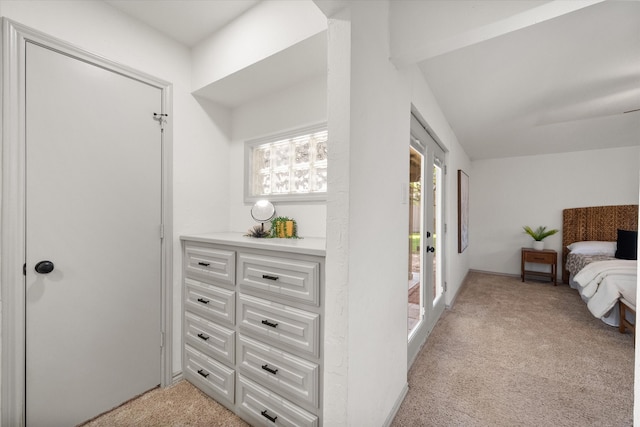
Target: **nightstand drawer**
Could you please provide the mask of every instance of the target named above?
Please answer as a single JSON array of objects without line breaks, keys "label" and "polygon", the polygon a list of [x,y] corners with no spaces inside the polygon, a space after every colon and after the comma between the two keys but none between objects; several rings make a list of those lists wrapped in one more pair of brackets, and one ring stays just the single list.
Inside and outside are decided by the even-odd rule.
[{"label": "nightstand drawer", "polygon": [[556,253],[549,252],[535,251],[524,251],[524,261],[527,262],[539,263],[548,264],[556,264]]}]

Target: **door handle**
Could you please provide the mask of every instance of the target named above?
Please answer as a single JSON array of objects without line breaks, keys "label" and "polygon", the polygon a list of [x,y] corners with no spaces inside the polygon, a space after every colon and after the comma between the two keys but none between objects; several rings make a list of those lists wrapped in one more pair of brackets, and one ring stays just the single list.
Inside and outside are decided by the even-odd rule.
[{"label": "door handle", "polygon": [[50,261],[46,260],[45,260],[38,262],[35,266],[35,271],[40,274],[47,274],[53,271],[54,269],[54,263]]}]

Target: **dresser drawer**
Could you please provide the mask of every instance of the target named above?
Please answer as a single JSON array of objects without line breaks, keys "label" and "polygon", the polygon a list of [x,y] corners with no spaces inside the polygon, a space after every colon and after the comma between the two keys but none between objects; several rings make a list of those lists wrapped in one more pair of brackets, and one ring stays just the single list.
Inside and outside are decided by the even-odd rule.
[{"label": "dresser drawer", "polygon": [[251,424],[255,426],[298,426],[307,427],[318,426],[318,417],[308,412],[243,376],[238,374],[238,394],[239,412],[243,417],[251,420]]},{"label": "dresser drawer", "polygon": [[207,355],[232,365],[235,363],[235,332],[231,330],[206,320],[189,312],[185,312],[185,342],[195,348]]},{"label": "dresser drawer", "polygon": [[245,336],[239,334],[238,341],[238,349],[240,360],[238,368],[240,372],[280,394],[297,402],[303,402],[317,408],[319,404],[319,366],[316,364]]},{"label": "dresser drawer", "polygon": [[525,262],[540,263],[547,264],[556,264],[556,256],[558,255],[554,252],[530,251],[525,251],[523,254]]},{"label": "dresser drawer", "polygon": [[233,326],[235,323],[235,292],[195,280],[189,278],[185,278],[185,289],[184,302],[185,310],[191,311],[200,315],[209,320],[221,321]]},{"label": "dresser drawer", "polygon": [[239,322],[240,327],[261,337],[266,341],[278,345],[282,344],[315,356],[319,356],[320,315],[259,298],[240,293],[238,298]]},{"label": "dresser drawer", "polygon": [[207,356],[188,345],[185,345],[185,359],[183,363],[185,367],[184,373],[185,377],[203,391],[217,400],[222,400],[233,405],[235,400],[235,371]]},{"label": "dresser drawer", "polygon": [[250,254],[238,253],[238,282],[244,289],[262,292],[273,296],[279,299],[283,299],[315,305],[319,305],[319,274],[320,266],[318,262],[313,262]]},{"label": "dresser drawer", "polygon": [[235,285],[235,252],[190,244],[185,244],[185,271],[187,276],[213,283],[231,285]]}]

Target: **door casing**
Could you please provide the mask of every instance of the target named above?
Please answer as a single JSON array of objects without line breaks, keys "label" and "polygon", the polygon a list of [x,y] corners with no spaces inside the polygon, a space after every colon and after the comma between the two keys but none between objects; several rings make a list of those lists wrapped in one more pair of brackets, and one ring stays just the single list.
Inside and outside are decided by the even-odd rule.
[{"label": "door casing", "polygon": [[[407,370],[411,367],[415,359],[444,310],[445,306],[445,297],[443,292],[436,306],[431,306],[434,298],[432,289],[431,274],[433,268],[429,267],[429,277],[425,278],[425,271],[421,271],[421,285],[424,291],[422,295],[425,312],[423,319],[416,328],[408,343],[407,359]],[[445,162],[445,152],[438,142],[423,124],[417,113],[412,111],[411,122],[411,132],[412,146],[424,155],[425,168],[423,180],[426,189],[426,183],[431,182],[433,174],[434,156]],[[423,231],[436,232],[432,229],[433,203],[433,195],[425,191],[425,197],[422,202],[426,207],[422,227]],[[439,237],[440,242],[440,267],[442,271],[446,262],[446,237],[443,235]],[[445,180],[441,181],[443,201],[441,200],[440,207],[445,218],[445,202],[446,195]],[[432,256],[425,254],[423,266],[432,265]],[[444,272],[440,271],[443,283],[446,279]],[[422,244],[431,243],[434,241],[425,239]]]},{"label": "door casing", "polygon": [[[26,252],[25,239],[25,92],[25,50],[27,41],[34,43],[140,81],[160,89],[162,93],[162,113],[172,117],[172,87],[170,83],[113,62],[8,19],[2,17],[2,82],[0,86],[0,94],[2,101],[2,123],[0,240],[1,354],[0,373],[1,377],[0,400],[2,411],[0,425],[24,426],[25,415],[25,277],[23,273]],[[164,340],[161,352],[161,386],[172,384],[172,265],[173,247],[172,212],[172,120],[166,120],[162,136],[162,219],[163,223],[161,289],[161,324]]]}]

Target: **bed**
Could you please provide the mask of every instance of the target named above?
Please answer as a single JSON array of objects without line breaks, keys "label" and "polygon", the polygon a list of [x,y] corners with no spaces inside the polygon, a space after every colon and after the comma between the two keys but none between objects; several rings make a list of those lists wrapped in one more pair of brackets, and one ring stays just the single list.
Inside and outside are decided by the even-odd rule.
[{"label": "bed", "polygon": [[[638,205],[618,205],[565,209],[563,213],[562,262],[562,280],[577,290],[592,314],[607,324],[618,327],[623,334],[627,330],[635,332],[635,320],[637,269],[636,264],[637,250]],[[630,255],[634,249],[636,253]]]}]

